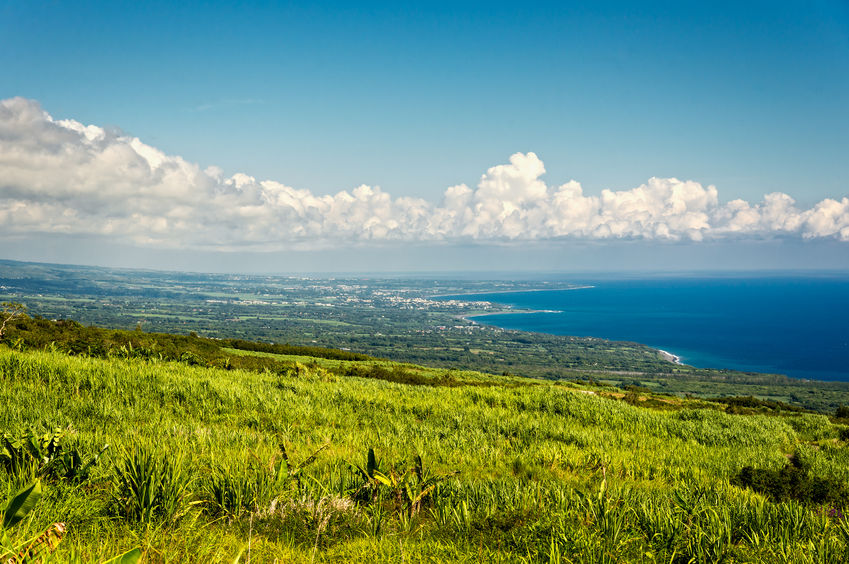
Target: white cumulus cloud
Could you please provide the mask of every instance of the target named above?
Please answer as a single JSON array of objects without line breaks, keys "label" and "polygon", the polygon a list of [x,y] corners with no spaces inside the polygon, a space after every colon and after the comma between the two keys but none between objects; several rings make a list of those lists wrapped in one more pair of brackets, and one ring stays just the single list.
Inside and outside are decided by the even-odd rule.
[{"label": "white cumulus cloud", "polygon": [[489,242],[576,239],[700,240],[736,237],[766,237],[775,235],[849,240],[849,198],[827,199],[804,211],[785,193],[772,193],[756,204],[737,199],[721,205],[716,187],[674,178],[653,178],[631,190],[603,190],[599,196],[585,195],[578,181],[550,187],[542,179],[545,164],[533,153],[516,153],[505,163],[488,169],[474,189],[463,184],[447,188],[437,205],[418,198],[394,197],[377,187],[363,186],[324,197],[271,180],[259,180],[244,173],[226,177],[219,168],[204,169],[178,156],[169,155],[133,137],[71,120],[55,120],[34,101],[17,97],[0,101],[0,236],[46,233],[98,235],[134,244],[170,248],[278,250],[288,248],[390,241],[444,241]]}]

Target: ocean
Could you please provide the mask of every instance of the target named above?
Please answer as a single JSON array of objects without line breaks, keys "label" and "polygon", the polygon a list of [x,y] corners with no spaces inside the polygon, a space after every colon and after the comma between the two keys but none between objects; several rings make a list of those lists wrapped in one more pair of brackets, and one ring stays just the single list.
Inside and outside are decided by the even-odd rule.
[{"label": "ocean", "polygon": [[797,378],[849,381],[849,274],[844,276],[668,278],[583,280],[574,282],[592,288],[507,293],[475,294],[475,298],[542,312],[469,317],[477,322],[509,329],[637,342],[665,350],[679,357],[684,364],[706,368],[724,368],[786,375]]}]

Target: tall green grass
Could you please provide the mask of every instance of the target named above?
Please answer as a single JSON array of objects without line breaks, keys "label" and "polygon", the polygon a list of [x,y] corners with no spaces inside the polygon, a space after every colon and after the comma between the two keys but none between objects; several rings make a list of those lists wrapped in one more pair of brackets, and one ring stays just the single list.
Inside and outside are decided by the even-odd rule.
[{"label": "tall green grass", "polygon": [[[294,561],[716,562],[720,561],[835,562],[849,559],[849,530],[840,508],[789,499],[776,501],[731,483],[744,467],[780,471],[794,452],[804,457],[811,477],[847,482],[849,476],[849,452],[836,427],[820,415],[729,415],[717,409],[652,410],[552,383],[516,387],[507,379],[492,380],[493,385],[419,386],[365,377],[337,377],[316,363],[286,374],[217,369],[140,359],[86,359],[53,352],[18,352],[0,348],[0,430],[12,438],[61,430],[61,442],[87,460],[104,451],[83,481],[45,473],[44,498],[13,533],[24,540],[61,520],[69,529],[52,561],[96,561],[140,545],[148,562],[233,562],[237,555],[252,562]],[[0,470],[0,490],[13,494],[22,479],[13,472]]]}]

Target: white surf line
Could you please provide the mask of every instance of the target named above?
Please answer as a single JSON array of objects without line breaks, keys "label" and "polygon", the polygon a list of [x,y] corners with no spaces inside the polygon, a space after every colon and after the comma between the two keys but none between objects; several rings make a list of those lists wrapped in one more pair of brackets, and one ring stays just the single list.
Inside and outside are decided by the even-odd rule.
[{"label": "white surf line", "polygon": [[656,349],[660,352],[664,359],[675,364],[683,365],[679,356],[662,349]]}]

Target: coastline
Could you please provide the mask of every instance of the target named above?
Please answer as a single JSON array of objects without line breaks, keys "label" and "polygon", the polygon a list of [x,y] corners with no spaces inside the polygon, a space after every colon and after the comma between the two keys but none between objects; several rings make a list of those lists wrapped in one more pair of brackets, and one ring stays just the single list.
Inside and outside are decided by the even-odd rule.
[{"label": "coastline", "polygon": [[680,357],[662,349],[657,349],[661,356],[666,360],[672,363],[679,365],[683,365]]},{"label": "coastline", "polygon": [[429,299],[437,298],[441,298],[459,296],[471,296],[480,295],[503,294],[556,291],[588,289],[595,288],[595,285],[582,285],[563,288],[545,288],[531,289],[509,290],[482,291],[478,292],[455,293],[445,294],[440,294],[428,296]]},{"label": "coastline", "polygon": [[[845,336],[832,313],[845,313],[846,278],[832,281],[820,276],[783,279],[779,277],[740,277],[661,279],[649,278],[632,283],[628,280],[596,284],[596,292],[572,294],[553,292],[510,298],[509,293],[500,291],[468,298],[456,297],[458,301],[484,300],[500,305],[513,302],[514,311],[486,311],[477,315],[467,312],[454,314],[468,322],[564,336],[578,335],[640,343],[654,350],[654,359],[672,364],[671,371],[683,366],[748,373],[775,374],[798,380],[849,382],[846,364],[838,361],[846,359]],[[779,295],[810,307],[792,313],[796,328],[811,326],[806,330],[788,330],[770,333],[785,316],[769,305]],[[561,308],[570,312],[559,316],[490,317],[502,313],[528,313],[533,308]],[[727,340],[714,328],[723,319],[738,323],[739,338]],[[685,357],[661,348],[663,344],[681,350]],[[775,343],[782,343],[782,354],[774,355]],[[722,306],[729,298],[737,305],[733,309]],[[699,321],[698,326],[688,327],[693,320]],[[704,305],[716,302],[716,307]],[[471,309],[476,304],[464,304]]]},{"label": "coastline", "polygon": [[[475,324],[479,323],[472,318],[494,316],[499,315],[522,314],[545,313],[562,313],[562,311],[554,310],[523,310],[519,311],[491,312],[462,316],[458,316],[457,318]],[[656,349],[663,359],[671,363],[684,366],[681,357],[663,349]]]},{"label": "coastline", "polygon": [[478,323],[473,319],[470,318],[493,316],[498,315],[523,314],[546,313],[564,313],[559,310],[519,310],[517,311],[511,311],[489,312],[470,314],[459,316],[457,318],[473,323]]}]

